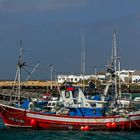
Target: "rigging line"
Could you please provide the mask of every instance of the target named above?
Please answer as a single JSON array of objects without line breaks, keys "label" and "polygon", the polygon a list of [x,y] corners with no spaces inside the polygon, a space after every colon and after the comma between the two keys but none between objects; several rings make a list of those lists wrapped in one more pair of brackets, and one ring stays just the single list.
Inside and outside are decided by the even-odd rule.
[{"label": "rigging line", "polygon": [[27,63],[26,63],[25,67],[27,65],[31,65],[32,66],[36,64],[40,63],[40,61],[35,61],[37,62]]},{"label": "rigging line", "polygon": [[15,78],[14,83],[12,90],[12,92],[15,88],[17,80],[19,69],[17,69]]},{"label": "rigging line", "polygon": [[12,114],[21,115],[23,113],[21,112],[14,112],[6,110],[6,107],[1,106],[2,109],[7,113]]},{"label": "rigging line", "polygon": [[7,109],[1,106],[2,110],[0,114],[1,114]]},{"label": "rigging line", "polygon": [[30,76],[31,74],[24,66],[23,68]]},{"label": "rigging line", "polygon": [[133,122],[139,129],[140,127],[140,126],[136,121],[131,118],[131,116],[129,116],[129,120]]},{"label": "rigging line", "polygon": [[[10,101],[11,103],[12,99],[13,93],[12,93],[15,89],[17,81],[19,70],[20,69],[17,69],[15,78],[13,87],[11,91]],[[16,100],[16,99],[15,98],[15,100]]]},{"label": "rigging line", "polygon": [[53,68],[52,74],[53,73],[54,78],[56,82],[57,88],[60,95],[60,88],[57,81],[57,74]]},{"label": "rigging line", "polygon": [[[50,71],[49,69],[41,68],[36,68],[36,70],[47,71],[51,72]],[[27,65],[25,66],[28,67],[33,68],[35,66]]]},{"label": "rigging line", "polygon": [[26,81],[30,78],[33,73],[37,68],[40,64],[39,62],[34,68],[26,79]]}]

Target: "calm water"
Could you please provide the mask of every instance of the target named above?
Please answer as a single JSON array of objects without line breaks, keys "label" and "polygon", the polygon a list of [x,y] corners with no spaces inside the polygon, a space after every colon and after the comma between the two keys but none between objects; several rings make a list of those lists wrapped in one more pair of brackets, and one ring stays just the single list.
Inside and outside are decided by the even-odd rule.
[{"label": "calm water", "polygon": [[123,131],[117,132],[112,132],[94,131],[85,132],[79,131],[55,131],[41,130],[23,129],[19,129],[17,128],[13,129],[9,128],[5,128],[3,124],[1,118],[0,120],[0,140],[92,140],[90,139],[97,140],[113,140],[120,140],[118,139],[125,140],[139,140],[140,136],[140,131],[132,131],[122,132]]},{"label": "calm water", "polygon": [[[118,139],[125,140],[139,140],[140,136],[140,130],[138,131],[130,131],[122,132],[124,131],[113,132],[95,131],[83,132],[79,130],[80,131],[58,131],[40,130],[25,129],[13,128],[15,129],[9,128],[5,128],[1,119],[0,120],[0,140],[107,140],[120,140]],[[140,94],[136,95],[135,93],[135,97],[136,96],[140,95]]]}]

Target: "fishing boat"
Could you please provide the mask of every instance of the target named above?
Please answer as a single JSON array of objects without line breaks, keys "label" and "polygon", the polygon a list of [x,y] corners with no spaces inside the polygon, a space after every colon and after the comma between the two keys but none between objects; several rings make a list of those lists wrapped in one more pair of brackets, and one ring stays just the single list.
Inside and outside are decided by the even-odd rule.
[{"label": "fishing boat", "polygon": [[126,107],[128,108],[118,108],[118,110],[113,110],[117,108],[109,108],[106,106],[107,102],[103,101],[99,102],[94,102],[96,103],[92,105],[86,101],[86,99],[84,95],[80,89],[76,90],[76,95],[78,92],[78,97],[76,98],[73,97],[73,91],[70,91],[66,89],[67,90],[62,90],[62,94],[61,99],[63,99],[63,103],[61,100],[62,105],[56,106],[58,108],[51,108],[51,110],[48,110],[48,108],[38,110],[34,108],[34,104],[31,108],[30,106],[32,106],[28,104],[28,108],[24,108],[22,105],[19,107],[12,106],[8,105],[0,104],[0,113],[4,123],[6,127],[25,127],[37,129],[43,129],[52,130],[50,129],[65,130],[74,129],[86,131],[91,130],[125,130],[140,129],[140,110],[135,110],[129,106]]},{"label": "fishing boat", "polygon": [[[10,127],[28,128],[39,129],[45,129],[50,130],[54,129],[61,130],[80,130],[84,131],[95,130],[109,130],[107,131],[116,130],[129,130],[140,129],[140,110],[136,108],[130,100],[126,99],[121,99],[119,94],[115,94],[110,102],[106,100],[106,91],[104,97],[97,100],[92,101],[87,100],[81,88],[71,86],[60,88],[60,96],[59,100],[55,101],[50,101],[47,106],[40,108],[36,107],[36,101],[31,100],[27,100],[23,103],[21,103],[20,92],[21,88],[20,85],[21,73],[21,69],[24,63],[20,54],[17,70],[17,78],[19,82],[18,91],[18,100],[17,104],[0,104],[0,113],[5,126]],[[114,54],[113,59],[117,58]],[[112,76],[114,79],[114,72]],[[114,62],[116,63],[116,59]]]}]

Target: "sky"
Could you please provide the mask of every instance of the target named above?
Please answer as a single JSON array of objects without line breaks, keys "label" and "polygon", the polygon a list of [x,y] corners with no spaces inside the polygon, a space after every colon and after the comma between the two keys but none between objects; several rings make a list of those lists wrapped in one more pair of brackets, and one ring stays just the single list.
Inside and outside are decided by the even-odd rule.
[{"label": "sky", "polygon": [[[94,74],[94,67],[96,66],[98,72],[105,71],[108,60],[111,55],[112,42],[114,29],[116,31],[117,39],[117,45],[118,55],[121,61],[121,69],[133,69],[140,70],[140,21],[140,0],[0,0],[0,80],[10,80],[14,79],[16,71],[19,51],[20,47],[20,40],[22,40],[22,46],[24,50],[24,59],[27,65],[34,64],[40,62],[38,69],[32,74],[32,79],[39,80],[50,79],[50,65],[53,65],[53,70],[57,73],[80,73],[81,71],[80,57],[81,53],[81,32],[84,32],[85,36],[86,67],[86,73]],[[25,70],[31,72],[33,67],[27,67]],[[26,77],[26,71],[23,75]]]}]

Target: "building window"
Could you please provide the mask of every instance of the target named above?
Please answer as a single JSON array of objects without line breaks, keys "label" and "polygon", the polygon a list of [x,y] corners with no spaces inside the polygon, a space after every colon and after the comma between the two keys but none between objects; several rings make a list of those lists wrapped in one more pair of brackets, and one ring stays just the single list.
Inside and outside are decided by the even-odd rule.
[{"label": "building window", "polygon": [[65,81],[65,78],[62,79]]},{"label": "building window", "polygon": [[67,78],[67,81],[70,81],[70,78]]}]

